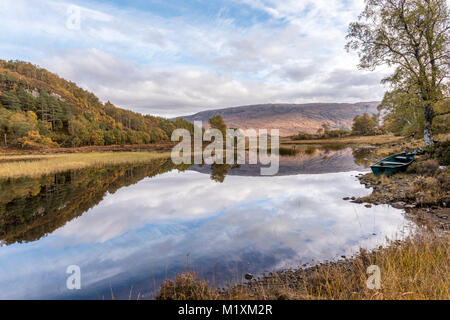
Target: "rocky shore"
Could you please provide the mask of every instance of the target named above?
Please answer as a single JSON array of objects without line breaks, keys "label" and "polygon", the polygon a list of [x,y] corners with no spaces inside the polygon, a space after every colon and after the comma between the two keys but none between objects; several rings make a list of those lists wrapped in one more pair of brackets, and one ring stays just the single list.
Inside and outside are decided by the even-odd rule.
[{"label": "rocky shore", "polygon": [[[369,252],[362,249],[352,257],[342,256],[336,261],[325,261],[316,265],[303,265],[295,269],[289,269],[271,272],[256,277],[247,273],[242,282],[227,288],[216,289],[208,287],[207,282],[199,282],[195,276],[189,275],[190,282],[178,280],[162,284],[159,299],[177,299],[181,298],[204,299],[290,299],[450,299],[449,287],[450,269],[448,268],[450,235],[450,166],[441,166],[433,153],[418,158],[412,166],[405,172],[388,177],[383,175],[378,178],[371,173],[361,174],[356,176],[365,187],[372,190],[371,194],[363,197],[347,196],[342,199],[370,207],[380,205],[388,205],[403,210],[405,215],[419,226],[418,231],[403,241],[393,241],[386,247],[380,247]],[[368,267],[374,265],[379,266],[382,271],[382,281],[381,288],[374,290],[368,288],[366,284]],[[448,141],[442,153],[447,155],[444,163],[448,163]],[[197,289],[201,283],[202,290]]]},{"label": "rocky shore", "polygon": [[[369,251],[363,250],[351,257],[343,257],[335,261],[326,261],[313,266],[304,265],[296,269],[289,269],[266,273],[255,278],[250,274],[245,274],[245,280],[237,284],[224,288],[211,287],[206,280],[201,280],[195,272],[187,272],[177,275],[175,280],[166,280],[161,286],[155,299],[168,300],[251,300],[255,299],[262,300],[335,299],[341,300],[354,299],[392,299],[396,300],[413,299],[449,299],[449,278],[450,274],[448,264],[450,258],[449,241],[449,232],[439,233],[423,232],[402,241],[395,241],[388,246]],[[381,284],[379,288],[374,288],[367,285],[369,267],[376,265],[381,271]]]},{"label": "rocky shore", "polygon": [[352,202],[364,204],[368,206],[386,204],[390,205],[395,208],[404,210],[406,215],[420,225],[425,225],[429,227],[448,231],[450,227],[450,190],[447,189],[449,174],[449,168],[442,168],[432,176],[421,175],[414,173],[397,174],[391,177],[376,177],[371,173],[358,175],[357,177],[366,188],[372,188],[372,193],[368,196],[356,198],[343,198]]},{"label": "rocky shore", "polygon": [[[372,193],[364,197],[347,196],[342,199],[370,207],[380,205],[390,205],[395,208],[404,210],[404,214],[418,225],[433,234],[437,231],[444,232],[437,241],[448,257],[448,230],[450,230],[450,167],[439,166],[436,160],[425,159],[420,159],[407,172],[388,177],[384,176],[376,177],[372,173],[360,174],[356,176],[365,187],[372,189]],[[304,266],[295,270],[291,269],[268,273],[254,279],[252,275],[246,275],[246,282],[232,289],[236,291],[243,290],[248,298],[280,299],[317,298],[317,289],[324,290],[323,294],[330,297],[330,291],[343,289],[327,287],[329,281],[345,281],[339,278],[344,275],[361,274],[362,267],[378,260],[389,264],[390,260],[402,255],[407,259],[411,258],[410,249],[414,247],[413,253],[417,254],[417,247],[429,248],[435,245],[436,238],[421,237],[418,244],[413,240],[409,240],[405,243],[397,241],[387,248],[381,248],[369,253],[363,251],[353,257],[342,256],[339,261],[326,261],[314,266]],[[368,298],[367,291],[359,285],[345,298]],[[221,295],[226,296],[229,292],[222,290]],[[382,294],[380,296],[371,298],[389,298]],[[425,265],[430,262],[421,256]],[[235,291],[231,296],[238,295]],[[400,292],[403,288],[397,288]],[[310,291],[311,287],[316,289]],[[401,274],[401,269],[397,271]]]}]

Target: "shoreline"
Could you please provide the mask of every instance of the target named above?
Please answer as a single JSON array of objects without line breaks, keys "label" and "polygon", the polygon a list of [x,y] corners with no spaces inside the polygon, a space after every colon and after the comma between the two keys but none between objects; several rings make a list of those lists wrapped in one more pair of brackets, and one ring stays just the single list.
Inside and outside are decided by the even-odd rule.
[{"label": "shoreline", "polygon": [[[190,299],[197,300],[210,299],[275,300],[318,299],[450,299],[449,265],[450,257],[449,245],[450,241],[450,192],[445,181],[450,181],[450,167],[439,167],[428,170],[425,159],[418,159],[414,170],[389,177],[376,177],[371,173],[361,173],[356,176],[362,185],[372,189],[372,193],[363,197],[346,197],[342,199],[368,206],[387,204],[399,209],[419,227],[417,233],[402,240],[393,241],[389,245],[370,251],[363,250],[349,258],[345,257],[334,261],[324,261],[312,266],[303,265],[293,269],[283,269],[255,277],[246,273],[245,280],[225,288],[210,288],[206,280],[200,280],[195,272],[180,273],[175,280],[166,280],[161,286],[156,299]],[[379,265],[383,279],[380,289],[368,289],[366,285],[367,269],[371,265]],[[405,146],[406,141],[402,140],[403,144],[388,142],[375,151],[370,155],[377,158]]]},{"label": "shoreline", "polygon": [[70,170],[84,169],[90,167],[95,167],[108,165],[144,163],[159,159],[170,159],[170,152],[166,151],[155,151],[149,151],[101,152],[88,152],[49,154],[20,155],[0,156],[0,179],[15,179],[27,177],[34,178],[49,174],[53,174]]},{"label": "shoreline", "polygon": [[[367,206],[386,204],[404,210],[404,214],[425,230],[434,235],[422,235],[400,241],[396,241],[385,247],[369,251],[362,250],[351,257],[330,261],[324,261],[313,266],[299,266],[293,269],[285,269],[258,276],[246,275],[247,280],[224,288],[210,288],[205,280],[201,280],[192,272],[179,274],[176,280],[165,280],[159,292],[160,299],[288,299],[448,299],[450,294],[442,288],[448,286],[448,264],[450,260],[448,251],[450,222],[450,199],[446,198],[448,193],[430,200],[424,195],[426,201],[418,201],[407,194],[415,191],[408,189],[420,180],[425,182],[434,179],[444,172],[450,176],[449,167],[436,169],[433,173],[421,174],[413,172],[398,174],[391,177],[376,177],[369,173],[361,173],[356,176],[361,184],[372,189],[371,194],[363,197],[345,197],[344,199]],[[6,154],[0,154],[0,178],[13,178],[27,176],[38,176],[49,172],[43,172],[36,167],[46,168],[52,172],[109,164],[143,162],[169,156],[170,144],[160,144],[48,149],[44,150],[11,150]],[[379,263],[392,272],[391,286],[399,293],[397,295],[384,288],[372,291],[365,288],[366,270],[369,265]],[[432,288],[422,287],[423,292],[411,292],[413,284],[408,284],[408,278],[415,277],[426,279],[422,273],[402,274],[405,267],[397,259],[403,259],[407,266],[419,264],[422,269],[430,268],[444,277],[443,282],[437,279]],[[396,143],[390,142],[380,145],[351,145],[364,152],[364,160],[371,161],[387,152],[403,148],[407,142],[403,140]],[[11,176],[7,166],[18,167],[17,176]],[[171,294],[161,295],[164,290],[172,290]],[[421,261],[414,260],[418,251]],[[186,291],[199,290],[194,294]],[[27,167],[33,172],[27,174]],[[440,291],[433,290],[437,286]],[[440,259],[434,260],[433,255]],[[178,282],[182,285],[179,289]]]},{"label": "shoreline", "polygon": [[[206,280],[199,279],[198,274],[194,271],[187,271],[177,275],[175,280],[166,279],[160,287],[156,296],[156,300],[320,300],[324,299],[339,300],[371,300],[450,299],[449,282],[450,270],[448,264],[450,253],[448,246],[450,239],[450,233],[439,234],[431,232],[422,232],[405,239],[391,242],[388,246],[369,251],[362,249],[357,254],[334,261],[326,261],[313,266],[285,269],[266,273],[254,278],[248,273],[245,280],[227,287],[211,287]],[[381,277],[379,288],[368,287],[367,282],[371,272],[367,273],[371,266],[379,267]]]},{"label": "shoreline", "polygon": [[[376,177],[371,173],[357,175],[357,179],[367,188],[372,188],[372,194],[362,197],[346,199],[356,203],[372,205],[388,204],[395,208],[404,210],[405,214],[417,223],[433,229],[437,229],[446,231],[450,231],[450,197],[449,190],[442,190],[447,193],[439,198],[428,200],[425,204],[421,199],[419,194],[416,198],[412,193],[414,192],[414,185],[424,180],[426,181],[428,177],[412,173],[398,174],[388,178],[384,177]],[[441,174],[445,174],[448,178],[450,170],[447,166],[445,169],[439,169]]]},{"label": "shoreline", "polygon": [[143,151],[170,151],[173,146],[175,146],[176,142],[169,142],[156,143],[148,144],[135,144],[119,145],[97,146],[88,146],[69,148],[53,148],[31,149],[9,148],[0,147],[0,156],[11,156],[15,155],[19,156],[26,155],[46,155],[50,154],[73,153],[105,152],[120,152]]}]

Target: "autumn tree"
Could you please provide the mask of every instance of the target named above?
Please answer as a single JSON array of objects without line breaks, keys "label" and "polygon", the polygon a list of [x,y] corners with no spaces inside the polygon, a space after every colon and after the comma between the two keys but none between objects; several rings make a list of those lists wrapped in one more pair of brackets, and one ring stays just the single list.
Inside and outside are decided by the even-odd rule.
[{"label": "autumn tree", "polygon": [[16,144],[19,138],[26,136],[28,132],[36,129],[37,119],[35,114],[31,110],[25,114],[21,113],[15,113],[10,116],[8,126],[8,132],[13,140],[13,144]]},{"label": "autumn tree", "polygon": [[419,133],[423,132],[424,124],[424,115],[422,109],[415,107],[421,104],[421,102],[418,96],[410,95],[402,90],[397,89],[385,93],[384,97],[381,103],[378,107],[379,110],[385,114],[383,121],[383,127],[386,131],[391,132],[397,135],[410,135],[414,133]]},{"label": "autumn tree", "polygon": [[352,133],[356,135],[372,135],[377,133],[377,116],[374,114],[372,117],[366,113],[365,112],[362,116],[358,115],[354,118],[352,128]]},{"label": "autumn tree", "polygon": [[7,145],[7,133],[9,125],[8,117],[9,113],[0,103],[0,142],[1,140],[6,147]]},{"label": "autumn tree", "polygon": [[347,50],[354,50],[358,52],[360,59],[359,68],[372,70],[381,65],[395,67],[394,73],[382,81],[392,84],[392,90],[387,95],[396,95],[395,99],[390,99],[391,109],[396,110],[406,106],[401,102],[408,98],[407,108],[420,108],[423,115],[423,129],[425,145],[433,144],[432,133],[432,124],[435,117],[450,113],[449,105],[450,37],[449,27],[450,15],[446,0],[366,0],[366,5],[358,21],[350,24],[347,37],[349,41],[346,46]]}]

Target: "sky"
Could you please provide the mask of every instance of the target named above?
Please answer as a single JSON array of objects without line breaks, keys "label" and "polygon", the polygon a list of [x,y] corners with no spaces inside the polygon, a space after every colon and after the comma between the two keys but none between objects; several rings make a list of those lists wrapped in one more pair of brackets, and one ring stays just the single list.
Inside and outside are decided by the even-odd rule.
[{"label": "sky", "polygon": [[87,0],[70,2],[47,0],[0,0],[0,11],[2,15],[0,22],[0,59],[29,61],[61,76],[96,94],[103,102],[110,101],[120,107],[143,113],[172,117],[191,114],[204,110],[265,103],[355,102],[380,100],[386,88],[379,81],[386,76],[386,70],[380,69],[373,72],[358,70],[358,56],[344,49],[348,24],[356,20],[365,5],[363,0],[144,0],[122,1]]}]

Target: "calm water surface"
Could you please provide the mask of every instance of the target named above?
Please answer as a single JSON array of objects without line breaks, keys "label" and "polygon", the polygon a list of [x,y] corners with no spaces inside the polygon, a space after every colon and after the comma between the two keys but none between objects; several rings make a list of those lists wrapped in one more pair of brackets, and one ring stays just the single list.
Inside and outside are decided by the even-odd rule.
[{"label": "calm water surface", "polygon": [[[385,243],[386,239],[400,238],[409,233],[412,227],[400,210],[384,205],[367,208],[341,199],[346,196],[361,196],[370,193],[354,176],[365,169],[362,160],[355,158],[351,149],[336,150],[316,150],[281,159],[279,176],[261,177],[257,166],[242,166],[238,168],[198,166],[187,168],[176,168],[168,161],[162,160],[143,166],[90,169],[34,179],[0,182],[0,299],[25,298],[68,298],[111,299],[111,289],[115,298],[151,298],[162,279],[187,269],[193,269],[218,284],[240,279],[247,271],[256,274],[268,271],[349,256],[360,247],[371,249]],[[73,291],[66,288],[66,267],[77,264],[81,269],[82,289]]]}]

